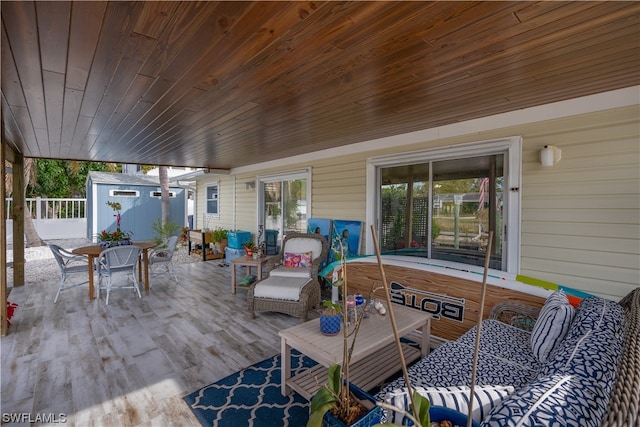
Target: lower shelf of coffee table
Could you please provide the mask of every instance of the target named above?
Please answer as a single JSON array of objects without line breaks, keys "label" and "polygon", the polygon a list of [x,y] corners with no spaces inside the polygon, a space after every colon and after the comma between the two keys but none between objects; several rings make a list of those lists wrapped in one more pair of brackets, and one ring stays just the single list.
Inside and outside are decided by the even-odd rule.
[{"label": "lower shelf of coffee table", "polygon": [[[401,371],[402,367],[399,354],[394,343],[370,355],[359,361],[352,364],[350,368],[350,382],[367,391],[371,390],[393,375]],[[327,368],[319,364],[299,374],[287,379],[287,385],[309,401],[320,387],[327,382]],[[406,363],[409,364],[421,357],[421,353],[420,349],[403,343],[403,352]]]}]

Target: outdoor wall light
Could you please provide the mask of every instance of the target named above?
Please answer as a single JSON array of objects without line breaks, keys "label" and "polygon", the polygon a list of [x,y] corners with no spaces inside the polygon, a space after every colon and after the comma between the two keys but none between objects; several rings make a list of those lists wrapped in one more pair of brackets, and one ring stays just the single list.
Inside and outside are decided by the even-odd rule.
[{"label": "outdoor wall light", "polygon": [[255,189],[255,181],[247,181],[249,182],[245,182],[245,186],[246,190]]},{"label": "outdoor wall light", "polygon": [[541,149],[540,154],[540,162],[543,167],[550,167],[554,166],[557,162],[561,160],[561,151],[558,147],[551,145],[545,145],[543,149]]}]

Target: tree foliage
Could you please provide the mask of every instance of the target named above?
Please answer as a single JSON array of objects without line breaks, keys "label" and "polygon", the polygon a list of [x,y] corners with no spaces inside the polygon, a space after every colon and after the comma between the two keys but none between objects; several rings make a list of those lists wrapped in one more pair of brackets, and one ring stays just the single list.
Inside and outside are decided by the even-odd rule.
[{"label": "tree foliage", "polygon": [[35,183],[28,183],[26,190],[26,197],[48,197],[53,198],[82,197],[86,197],[86,183],[87,175],[91,171],[117,172],[121,166],[111,163],[88,162],[42,159],[34,159],[35,167]]}]

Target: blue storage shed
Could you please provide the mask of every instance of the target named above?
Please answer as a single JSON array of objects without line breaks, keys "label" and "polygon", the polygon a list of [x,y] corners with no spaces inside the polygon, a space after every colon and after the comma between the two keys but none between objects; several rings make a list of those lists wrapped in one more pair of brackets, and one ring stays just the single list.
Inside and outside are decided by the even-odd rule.
[{"label": "blue storage shed", "polygon": [[[159,177],[139,174],[130,174],[99,172],[92,171],[88,174],[86,186],[87,204],[87,238],[96,241],[96,236],[103,230],[112,231],[116,230],[116,213],[106,202],[118,202],[121,206],[121,230],[133,233],[133,241],[153,240],[157,235],[152,226],[155,221],[161,218],[161,205]],[[187,203],[188,193],[186,189],[178,186],[170,186],[170,220],[181,226],[187,225]]]}]

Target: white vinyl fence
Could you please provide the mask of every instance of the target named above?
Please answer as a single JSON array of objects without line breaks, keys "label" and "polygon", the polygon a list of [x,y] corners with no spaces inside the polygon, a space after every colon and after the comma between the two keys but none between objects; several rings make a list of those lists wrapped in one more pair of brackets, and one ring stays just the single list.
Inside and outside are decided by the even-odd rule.
[{"label": "white vinyl fence", "polygon": [[[35,227],[40,237],[45,240],[56,239],[79,238],[86,237],[87,228],[86,215],[86,199],[74,198],[26,198],[26,204],[27,208],[31,213]],[[7,219],[7,240],[13,239],[13,220]],[[9,217],[12,207],[12,198],[5,199],[7,212]]]}]

